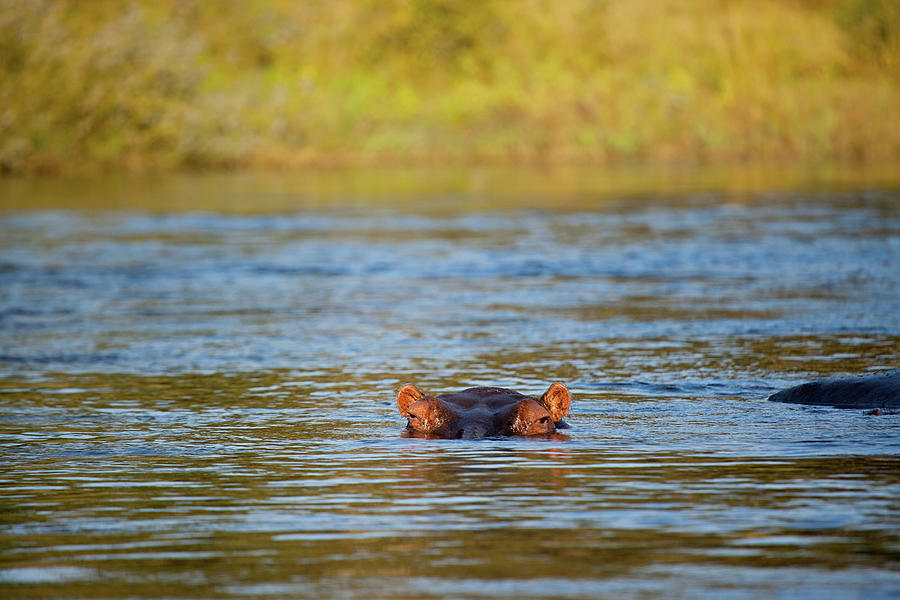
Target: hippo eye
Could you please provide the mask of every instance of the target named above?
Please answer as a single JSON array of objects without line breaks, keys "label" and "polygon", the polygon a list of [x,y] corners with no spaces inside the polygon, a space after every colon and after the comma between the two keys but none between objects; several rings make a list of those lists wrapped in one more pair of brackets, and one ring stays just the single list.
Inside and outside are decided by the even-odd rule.
[{"label": "hippo eye", "polygon": [[546,415],[529,422],[522,435],[537,435],[551,433],[556,430],[551,416]]}]

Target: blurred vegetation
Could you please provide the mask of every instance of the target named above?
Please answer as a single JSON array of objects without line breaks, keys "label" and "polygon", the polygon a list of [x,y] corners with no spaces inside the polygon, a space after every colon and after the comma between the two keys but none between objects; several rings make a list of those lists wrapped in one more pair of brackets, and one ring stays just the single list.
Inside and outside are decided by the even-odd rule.
[{"label": "blurred vegetation", "polygon": [[0,0],[0,170],[11,173],[123,168],[479,163],[611,164],[644,162],[678,164],[799,161],[894,162],[900,153],[900,0],[479,0],[269,0],[146,0]]}]

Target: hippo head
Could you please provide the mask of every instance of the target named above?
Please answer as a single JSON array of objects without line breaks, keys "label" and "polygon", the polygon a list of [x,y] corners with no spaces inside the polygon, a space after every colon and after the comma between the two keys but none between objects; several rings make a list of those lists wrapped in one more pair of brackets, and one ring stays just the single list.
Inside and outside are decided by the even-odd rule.
[{"label": "hippo head", "polygon": [[427,395],[411,384],[404,385],[398,392],[398,406],[402,415],[408,418],[408,430],[414,433],[440,438],[474,438],[488,436],[525,436],[554,434],[569,410],[571,399],[568,389],[562,383],[553,383],[540,398],[533,398],[508,389],[493,387],[473,387],[457,393],[437,395]]}]

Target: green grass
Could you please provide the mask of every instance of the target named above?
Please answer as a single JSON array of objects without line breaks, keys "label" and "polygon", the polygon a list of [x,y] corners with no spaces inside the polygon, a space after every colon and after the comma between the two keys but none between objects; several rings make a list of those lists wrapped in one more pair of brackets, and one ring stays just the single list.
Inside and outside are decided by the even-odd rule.
[{"label": "green grass", "polygon": [[565,0],[469,1],[458,0],[206,1],[0,0],[0,170],[9,173],[184,167],[283,167],[324,165],[547,164],[612,165],[624,163],[677,164],[799,162],[892,163],[900,156],[900,0]]}]

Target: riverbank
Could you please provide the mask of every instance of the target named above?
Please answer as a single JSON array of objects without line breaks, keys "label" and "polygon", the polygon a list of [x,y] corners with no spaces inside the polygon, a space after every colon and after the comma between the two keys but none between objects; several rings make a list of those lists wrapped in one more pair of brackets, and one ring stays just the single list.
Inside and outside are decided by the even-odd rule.
[{"label": "riverbank", "polygon": [[106,174],[0,177],[0,214],[33,211],[136,211],[148,214],[194,212],[237,214],[287,214],[307,211],[390,206],[424,214],[456,213],[463,210],[591,211],[606,203],[639,202],[652,197],[659,204],[714,197],[737,204],[768,197],[789,197],[796,194],[821,193],[843,196],[850,205],[864,197],[894,194],[900,187],[900,163],[891,165],[798,167],[781,165],[728,167],[714,166],[687,169],[648,167],[524,167],[482,166],[433,168],[343,168],[270,171],[255,169],[202,171],[184,169],[136,173],[120,170]]},{"label": "riverbank", "polygon": [[718,3],[705,0],[587,4],[571,0],[546,6],[539,1],[463,3],[447,0],[375,2],[279,3],[191,4],[170,0],[150,3],[5,2],[0,21],[0,171],[13,174],[126,170],[471,165],[689,165],[764,163],[893,163],[900,159],[900,8],[893,2],[846,0]]}]

